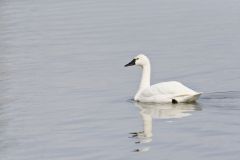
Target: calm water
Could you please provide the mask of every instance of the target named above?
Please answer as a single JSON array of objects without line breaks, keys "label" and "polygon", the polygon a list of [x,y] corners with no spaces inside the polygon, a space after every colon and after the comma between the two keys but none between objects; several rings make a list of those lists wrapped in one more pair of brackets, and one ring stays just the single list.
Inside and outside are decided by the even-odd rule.
[{"label": "calm water", "polygon": [[[240,66],[239,62],[240,56],[240,2],[235,0],[213,0],[209,1],[195,0],[170,1],[166,0],[123,0],[119,1],[105,0],[100,1],[60,0],[0,0],[0,160],[88,160],[99,159],[103,160],[124,159],[136,160],[143,159],[182,160],[195,159],[226,160],[237,160],[240,156]],[[125,68],[123,66],[139,53],[145,53],[152,61],[152,83],[157,83],[161,81],[177,80],[198,91],[204,92],[198,104],[180,105],[147,105],[134,103],[131,99],[137,90],[140,76],[140,71],[137,67]],[[140,133],[145,129],[153,138],[143,138]],[[131,132],[139,132],[139,136],[135,137]]]}]

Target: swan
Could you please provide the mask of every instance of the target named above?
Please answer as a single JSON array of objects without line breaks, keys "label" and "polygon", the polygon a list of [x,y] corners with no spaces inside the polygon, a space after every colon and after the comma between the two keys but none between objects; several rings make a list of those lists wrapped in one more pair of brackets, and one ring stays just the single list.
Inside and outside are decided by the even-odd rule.
[{"label": "swan", "polygon": [[176,81],[163,82],[156,84],[150,86],[150,74],[151,70],[150,61],[147,56],[141,54],[135,57],[134,57],[132,61],[125,65],[125,67],[136,65],[136,66],[140,66],[142,69],[142,75],[140,85],[138,90],[134,97],[134,100],[139,102],[152,103],[187,103],[196,102],[202,93],[198,92],[195,91],[185,86],[181,83]]}]

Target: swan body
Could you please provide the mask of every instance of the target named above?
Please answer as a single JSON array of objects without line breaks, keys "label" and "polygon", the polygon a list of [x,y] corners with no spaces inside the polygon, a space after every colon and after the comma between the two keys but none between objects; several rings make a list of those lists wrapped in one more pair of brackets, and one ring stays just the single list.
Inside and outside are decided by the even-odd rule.
[{"label": "swan body", "polygon": [[169,82],[164,82],[153,85],[144,89],[138,94],[134,97],[134,100],[142,102],[146,102],[163,103],[167,103],[174,102],[174,100],[177,102],[184,102],[188,103],[189,102],[194,102],[198,99],[201,94],[201,93],[196,92],[180,83],[181,82],[171,81]]},{"label": "swan body", "polygon": [[131,62],[125,65],[125,67],[135,65],[140,66],[142,69],[142,76],[139,88],[134,98],[135,101],[151,103],[185,103],[196,102],[196,100],[200,97],[201,93],[195,91],[185,86],[179,82],[175,81],[166,82],[162,82],[151,86],[150,83],[150,76],[151,68],[149,59],[145,56],[145,55],[141,54],[137,56],[131,61]]}]

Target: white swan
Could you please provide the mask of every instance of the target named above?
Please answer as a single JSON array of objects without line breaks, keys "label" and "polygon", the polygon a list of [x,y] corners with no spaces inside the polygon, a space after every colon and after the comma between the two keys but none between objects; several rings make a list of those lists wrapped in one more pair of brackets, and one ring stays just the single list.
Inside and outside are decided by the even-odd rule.
[{"label": "white swan", "polygon": [[145,55],[141,54],[137,56],[132,60],[132,61],[125,65],[125,67],[135,65],[140,66],[142,69],[142,76],[139,88],[134,98],[135,101],[143,102],[162,103],[187,103],[194,102],[200,97],[201,93],[195,91],[185,86],[179,82],[173,81],[160,83],[150,86],[150,76],[151,68],[149,59],[145,56]]}]

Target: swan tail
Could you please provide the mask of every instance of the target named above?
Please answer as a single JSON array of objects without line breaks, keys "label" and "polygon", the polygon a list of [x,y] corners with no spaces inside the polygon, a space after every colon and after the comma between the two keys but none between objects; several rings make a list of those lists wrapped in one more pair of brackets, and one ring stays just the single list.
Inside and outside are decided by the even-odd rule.
[{"label": "swan tail", "polygon": [[178,96],[174,98],[176,101],[181,103],[182,102],[189,103],[196,102],[198,100],[202,93],[197,93],[193,95],[184,95]]}]

